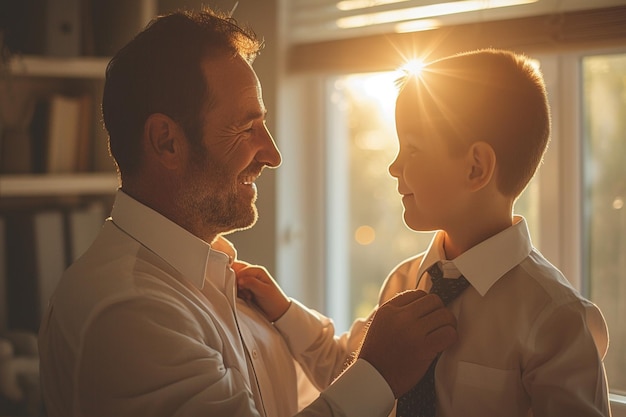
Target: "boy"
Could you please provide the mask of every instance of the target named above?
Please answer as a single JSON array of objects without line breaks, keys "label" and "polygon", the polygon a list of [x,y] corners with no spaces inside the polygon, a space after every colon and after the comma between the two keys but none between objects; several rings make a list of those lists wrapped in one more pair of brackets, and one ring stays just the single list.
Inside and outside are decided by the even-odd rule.
[{"label": "boy", "polygon": [[[405,223],[415,231],[438,231],[426,252],[404,261],[391,272],[380,292],[381,303],[403,290],[415,288],[433,292],[433,283],[451,283],[461,286],[462,292],[452,300],[442,297],[457,318],[459,342],[444,352],[433,363],[436,400],[431,406],[410,395],[399,398],[397,406],[397,416],[426,415],[475,417],[494,416],[610,416],[607,385],[602,361],[608,345],[608,332],[600,310],[574,290],[561,273],[533,248],[524,217],[512,215],[514,203],[534,174],[546,149],[550,130],[550,116],[543,77],[528,58],[510,52],[489,49],[460,54],[436,61],[424,67],[421,73],[406,75],[396,105],[396,126],[400,151],[388,170],[398,181],[398,190],[402,197]],[[242,270],[239,278],[243,293],[253,298],[270,319],[290,312],[287,298],[270,290],[272,280],[252,268]],[[354,328],[337,340],[336,349],[340,351],[353,343],[342,343],[359,338],[362,332]],[[245,271],[257,277],[256,283]],[[292,349],[298,361],[298,349]]]}]

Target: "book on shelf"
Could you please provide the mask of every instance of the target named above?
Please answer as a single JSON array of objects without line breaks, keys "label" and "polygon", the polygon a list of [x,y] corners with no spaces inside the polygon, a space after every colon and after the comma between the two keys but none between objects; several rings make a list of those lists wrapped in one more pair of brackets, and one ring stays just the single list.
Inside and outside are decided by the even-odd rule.
[{"label": "book on shelf", "polygon": [[46,55],[57,56],[72,57],[81,55],[82,49],[82,31],[81,6],[82,0],[46,0],[44,6],[46,11],[45,18],[44,50]]},{"label": "book on shelf", "polygon": [[28,128],[5,128],[0,134],[0,172],[4,173],[19,174],[32,172],[33,168],[32,157],[33,153],[33,149]]},{"label": "book on shelf", "polygon": [[50,102],[48,98],[38,99],[35,105],[30,127],[31,173],[45,173],[47,169],[46,162],[48,135],[48,130],[50,107]]},{"label": "book on shelf", "polygon": [[7,328],[14,329],[37,331],[41,318],[45,311],[49,300],[66,266],[63,215],[59,209],[33,212],[23,211],[16,211],[5,214],[5,238],[7,321]]},{"label": "book on shelf", "polygon": [[93,142],[94,138],[93,131],[93,124],[94,120],[93,113],[93,96],[85,94],[79,97],[80,108],[78,124],[78,139],[75,164],[75,170],[79,172],[85,172],[90,170],[93,164],[92,162]]},{"label": "book on shelf", "polygon": [[46,172],[51,173],[68,173],[76,171],[76,163],[78,151],[80,110],[81,104],[79,98],[60,95],[53,95],[50,99],[48,130]]},{"label": "book on shelf", "polygon": [[0,121],[0,172],[4,173],[19,174],[32,172],[33,168],[33,144],[31,140],[31,125],[36,107],[32,101],[28,101],[19,105],[14,102],[18,100],[15,95],[7,85],[0,84],[0,106],[3,110],[3,116]]},{"label": "book on shelf", "polygon": [[34,107],[33,115],[30,124],[30,173],[68,173],[89,171],[92,166],[93,110],[93,99],[91,95],[71,96],[57,94],[38,100]]},{"label": "book on shelf", "polygon": [[6,253],[7,241],[5,235],[5,229],[6,229],[4,217],[0,217],[0,331],[3,331],[7,329],[7,290],[6,292],[7,284],[6,261]]},{"label": "book on shelf", "polygon": [[0,217],[0,329],[26,330],[37,331],[42,317],[65,269],[82,255],[93,242],[104,224],[107,215],[103,201],[94,201],[90,205],[36,210],[6,210]]}]

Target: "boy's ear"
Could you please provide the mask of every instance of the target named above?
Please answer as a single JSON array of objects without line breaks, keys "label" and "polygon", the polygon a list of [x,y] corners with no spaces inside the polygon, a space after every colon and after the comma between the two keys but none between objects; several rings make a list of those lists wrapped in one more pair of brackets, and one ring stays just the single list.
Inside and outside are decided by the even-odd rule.
[{"label": "boy's ear", "polygon": [[496,155],[492,146],[485,142],[479,141],[471,144],[468,151],[468,167],[467,179],[472,191],[477,191],[488,185],[495,175],[496,165]]},{"label": "boy's ear", "polygon": [[174,169],[180,165],[183,154],[183,146],[185,139],[183,131],[179,124],[168,116],[161,113],[154,113],[148,116],[144,125],[144,140],[146,144],[148,153],[152,154],[157,161],[169,169]]}]

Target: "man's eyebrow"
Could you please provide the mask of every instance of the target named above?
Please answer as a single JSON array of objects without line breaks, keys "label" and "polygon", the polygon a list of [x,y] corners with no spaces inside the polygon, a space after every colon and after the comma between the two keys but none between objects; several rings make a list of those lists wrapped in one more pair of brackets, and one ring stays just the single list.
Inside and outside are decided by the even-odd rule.
[{"label": "man's eyebrow", "polygon": [[267,114],[267,110],[264,108],[260,110],[255,110],[247,112],[244,116],[237,121],[238,124],[245,124],[249,122],[251,120],[253,120],[261,118],[265,119],[265,118]]}]

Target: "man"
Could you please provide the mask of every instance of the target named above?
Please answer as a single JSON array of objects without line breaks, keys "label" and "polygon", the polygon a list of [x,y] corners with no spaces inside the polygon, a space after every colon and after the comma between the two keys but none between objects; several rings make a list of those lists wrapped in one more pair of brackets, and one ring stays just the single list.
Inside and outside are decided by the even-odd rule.
[{"label": "man", "polygon": [[[41,374],[44,399],[48,416],[288,416],[297,414],[296,369],[287,346],[276,329],[262,315],[236,296],[235,270],[241,267],[233,247],[220,235],[251,226],[256,220],[256,180],[265,166],[277,167],[282,159],[264,123],[265,113],[259,81],[250,64],[261,46],[254,36],[229,19],[208,10],[194,14],[181,12],[157,18],[114,57],[108,67],[103,98],[103,116],[122,183],[112,213],[91,248],[64,273],[40,329]],[[455,341],[454,318],[437,297],[412,290],[383,305],[372,322],[356,361],[300,415],[310,416],[351,415],[386,416],[396,398],[418,381],[436,354]],[[309,314],[303,307],[294,302],[285,316]],[[311,315],[316,320],[329,320]]]}]

